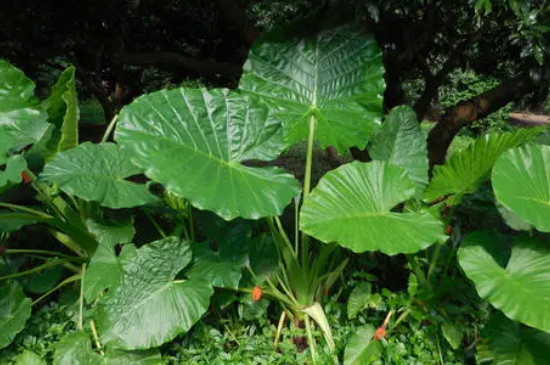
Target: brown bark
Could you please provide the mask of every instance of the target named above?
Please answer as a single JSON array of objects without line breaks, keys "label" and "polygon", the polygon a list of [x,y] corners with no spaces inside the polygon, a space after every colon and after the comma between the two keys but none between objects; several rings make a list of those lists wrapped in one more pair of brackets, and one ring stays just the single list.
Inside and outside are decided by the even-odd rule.
[{"label": "brown bark", "polygon": [[461,128],[475,121],[485,117],[503,107],[510,102],[514,101],[534,90],[537,84],[533,78],[527,75],[521,75],[504,82],[494,88],[483,93],[469,100],[461,102],[457,105],[448,109],[441,119],[431,131],[428,137],[428,151],[431,168],[437,164],[443,164],[445,160],[447,150],[454,138]]}]

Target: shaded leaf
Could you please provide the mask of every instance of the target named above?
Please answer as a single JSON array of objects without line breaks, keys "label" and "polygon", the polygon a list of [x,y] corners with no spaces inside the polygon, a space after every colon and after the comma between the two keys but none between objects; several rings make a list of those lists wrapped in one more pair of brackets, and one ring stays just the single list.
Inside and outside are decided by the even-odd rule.
[{"label": "shaded leaf", "polygon": [[87,142],[72,149],[59,153],[56,158],[46,165],[40,177],[48,181],[58,184],[61,190],[68,194],[75,195],[87,201],[96,201],[107,208],[127,208],[146,204],[156,200],[155,196],[149,192],[145,186],[124,180],[129,177],[141,173],[140,169],[130,162],[129,151],[121,148],[115,144],[111,143],[94,144]]},{"label": "shaded leaf", "polygon": [[242,263],[238,260],[228,257],[220,252],[216,252],[209,248],[207,244],[193,243],[193,264],[187,273],[188,276],[199,277],[206,281],[215,287],[237,289],[241,278],[241,269]]},{"label": "shaded leaf", "polygon": [[492,176],[492,182],[495,195],[499,202],[521,219],[540,231],[550,232],[550,190],[550,146],[529,145],[522,148],[513,149],[504,154],[495,165]]},{"label": "shaded leaf", "polygon": [[300,227],[306,233],[326,243],[335,242],[356,252],[372,251],[377,250],[390,255],[401,253],[413,253],[429,246],[438,240],[444,238],[442,223],[428,213],[399,213],[391,211],[396,205],[412,197],[416,190],[404,169],[381,161],[374,161],[369,163],[354,162],[340,167],[326,174],[319,182],[316,188],[305,199],[300,215]]},{"label": "shaded leaf", "polygon": [[5,347],[11,343],[17,333],[19,333],[24,327],[26,322],[31,314],[31,300],[25,296],[24,292],[16,282],[11,281],[9,282],[4,282],[0,288],[0,349]]},{"label": "shaded leaf", "polygon": [[381,129],[372,139],[368,147],[369,154],[372,159],[384,161],[389,161],[390,163],[403,168],[407,171],[412,182],[415,183],[417,192],[422,192],[428,184],[428,160],[426,140],[420,128],[420,124],[414,111],[409,106],[399,106],[392,109],[385,119]]},{"label": "shaded leaf", "polygon": [[87,301],[93,301],[100,293],[116,284],[119,280],[122,273],[122,270],[115,252],[115,244],[129,243],[133,239],[134,233],[133,221],[127,224],[119,225],[101,223],[93,220],[87,220],[87,228],[98,241],[98,246],[92,257],[88,266],[84,280],[84,294]]},{"label": "shaded leaf", "polygon": [[462,341],[463,333],[461,329],[457,324],[447,321],[441,327],[442,332],[443,336],[454,350],[459,349]]},{"label": "shaded leaf", "polygon": [[466,237],[458,253],[459,262],[467,277],[473,281],[480,296],[502,311],[510,318],[541,330],[550,332],[550,276],[550,249],[530,237],[519,237],[515,239],[508,260],[506,256],[507,250],[505,245],[495,234],[481,231],[472,233]]},{"label": "shaded leaf", "polygon": [[252,94],[261,96],[277,113],[277,117],[282,120],[287,143],[291,144],[307,137],[309,129],[309,122],[312,115],[317,117],[316,138],[323,147],[333,146],[343,154],[349,147],[356,146],[364,148],[369,138],[378,128],[382,114],[382,96],[385,86],[383,75],[384,71],[381,52],[373,37],[348,26],[323,31],[308,39],[295,39],[274,43],[255,43],[243,68],[243,75],[240,81],[239,88]]},{"label": "shaded leaf", "polygon": [[11,183],[16,184],[22,181],[21,173],[26,169],[27,165],[25,159],[20,155],[16,155],[8,158],[6,164],[5,169],[0,171],[0,187],[6,186]]},{"label": "shaded leaf", "polygon": [[33,352],[28,350],[24,350],[16,359],[15,361],[15,365],[47,365],[46,361],[42,360],[38,355]]},{"label": "shaded leaf", "polygon": [[489,349],[492,355],[494,365],[507,365],[511,364],[526,365],[547,365],[550,351],[550,334],[539,331],[535,329],[524,326],[507,318],[500,311],[492,315],[490,320],[484,329],[482,333],[483,338],[488,339]]},{"label": "shaded leaf", "polygon": [[369,283],[361,282],[353,289],[348,300],[347,307],[347,313],[348,319],[355,318],[360,311],[364,309],[368,305],[371,295],[372,289],[372,285]]},{"label": "shaded leaf", "polygon": [[273,111],[250,97],[233,91],[218,89],[211,90],[182,88],[175,90],[164,90],[140,97],[123,109],[118,119],[115,138],[119,143],[133,150],[132,160],[143,169],[148,177],[163,184],[168,191],[187,199],[197,208],[210,210],[227,220],[239,217],[254,219],[281,214],[284,208],[300,190],[298,182],[283,170],[273,167],[257,168],[245,166],[242,162],[253,159],[262,160],[273,160],[283,149],[279,121],[273,118]]}]

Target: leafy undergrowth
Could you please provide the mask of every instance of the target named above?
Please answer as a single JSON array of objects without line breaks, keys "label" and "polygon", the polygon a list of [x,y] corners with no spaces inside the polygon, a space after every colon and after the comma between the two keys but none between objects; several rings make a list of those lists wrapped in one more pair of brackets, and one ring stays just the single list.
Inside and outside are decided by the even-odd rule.
[{"label": "leafy undergrowth", "polygon": [[[311,364],[311,358],[304,329],[296,326],[293,322],[286,321],[276,350],[274,352],[274,341],[278,319],[275,305],[270,304],[267,312],[255,311],[242,305],[247,300],[240,300],[241,304],[218,313],[211,312],[188,333],[161,347],[162,360],[159,364],[173,365],[188,364],[206,365],[245,364]],[[419,311],[412,311],[410,316],[393,328],[389,328],[386,337],[381,340],[384,348],[382,357],[372,365],[398,365],[435,364],[456,365],[469,363],[468,359],[473,358],[473,349],[452,349],[445,340],[435,322],[425,319]],[[62,305],[52,302],[42,308],[32,317],[23,332],[19,333],[12,344],[0,352],[0,364],[15,364],[19,355],[28,350],[38,355],[48,363],[52,362],[56,344],[67,334],[77,329],[75,325],[78,311],[76,296],[71,292],[62,295]],[[378,326],[390,310],[400,310],[411,305],[409,296],[405,292],[395,293],[385,290],[371,294],[366,307],[361,309],[355,318],[349,319],[349,305],[338,298],[345,297],[341,293],[333,295],[324,307],[333,331],[336,348],[341,364],[346,345],[358,328],[366,324]],[[315,335],[320,364],[334,364],[320,332],[316,330]],[[356,282],[352,280],[348,290],[365,281]],[[474,322],[481,322],[481,311],[474,317]],[[91,333],[90,328],[85,326],[84,331]]]}]

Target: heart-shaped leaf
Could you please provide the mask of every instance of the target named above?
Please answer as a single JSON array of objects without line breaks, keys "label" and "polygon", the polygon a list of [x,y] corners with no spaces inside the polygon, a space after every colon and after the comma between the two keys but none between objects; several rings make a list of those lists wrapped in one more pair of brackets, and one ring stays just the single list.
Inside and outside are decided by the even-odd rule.
[{"label": "heart-shaped leaf", "polygon": [[483,330],[482,334],[483,338],[488,340],[488,346],[492,355],[493,365],[508,365],[512,364],[523,365],[547,365],[550,348],[550,334],[542,332],[532,328],[526,327],[505,317],[502,313],[498,312],[492,315],[490,321]]},{"label": "heart-shaped leaf", "polygon": [[23,72],[10,64],[4,60],[0,60],[0,128],[13,139],[13,148],[20,149],[39,140],[47,129],[47,114],[42,108],[39,100],[35,97],[34,92],[35,86],[33,82],[25,76]]},{"label": "heart-shaped leaf", "polygon": [[282,170],[274,167],[256,168],[246,166],[240,163],[250,159],[269,160],[277,157],[284,147],[282,141],[279,121],[273,118],[271,109],[247,96],[227,90],[183,89],[164,90],[141,97],[123,109],[119,117],[115,137],[118,142],[135,151],[131,159],[143,169],[148,177],[163,184],[168,191],[187,199],[197,208],[210,210],[227,220],[239,217],[257,219],[261,217],[279,215],[290,201],[300,190],[298,182],[290,175]]},{"label": "heart-shaped leaf", "polygon": [[382,115],[382,97],[385,87],[383,76],[384,71],[381,52],[373,37],[348,26],[323,31],[307,39],[292,39],[287,41],[272,43],[255,43],[244,66],[239,88],[253,94],[262,96],[283,122],[286,142],[293,143],[308,136],[310,116],[315,115],[318,123],[316,137],[323,147],[333,146],[343,154],[351,146],[365,147],[370,136],[378,129]]},{"label": "heart-shaped leaf", "polygon": [[129,177],[140,173],[142,171],[130,162],[129,151],[121,148],[115,144],[111,143],[94,144],[87,142],[72,149],[59,153],[54,160],[46,165],[40,177],[48,181],[58,184],[61,190],[69,194],[75,195],[85,200],[98,202],[102,205],[109,208],[127,208],[146,204],[156,200],[155,196],[149,192],[145,186],[124,180]]},{"label": "heart-shaped leaf", "polygon": [[542,232],[550,232],[550,187],[550,146],[529,145],[522,148],[512,149],[503,155],[496,163],[492,175],[492,182],[495,195],[498,201],[520,218]]},{"label": "heart-shaped leaf", "polygon": [[17,333],[19,333],[24,327],[26,322],[31,314],[31,300],[25,296],[20,286],[15,282],[11,282],[11,281],[0,286],[0,349],[5,347],[11,343]]},{"label": "heart-shaped leaf", "polygon": [[5,169],[0,171],[0,187],[3,187],[11,183],[15,184],[19,183],[22,179],[21,173],[26,169],[27,165],[26,160],[20,155],[15,155],[8,158],[6,164]]},{"label": "heart-shaped leaf", "polygon": [[318,186],[305,199],[300,216],[300,227],[306,233],[326,243],[335,242],[356,252],[372,251],[377,250],[390,255],[401,253],[413,253],[427,247],[445,237],[443,233],[443,224],[429,213],[404,213],[392,212],[391,209],[414,196],[415,188],[405,169],[380,161],[375,161],[368,163],[355,162],[340,167],[326,174],[319,182]]},{"label": "heart-shaped leaf", "polygon": [[187,273],[190,276],[202,278],[213,286],[221,288],[238,288],[241,277],[241,260],[236,260],[223,254],[221,250],[216,252],[209,248],[207,244],[194,243],[193,246],[193,264]]},{"label": "heart-shaped leaf", "polygon": [[481,137],[464,149],[456,152],[441,166],[434,167],[434,175],[425,193],[425,199],[431,201],[435,200],[442,196],[450,194],[455,195],[448,201],[452,204],[456,204],[460,202],[463,195],[475,192],[481,183],[487,179],[492,168],[499,156],[509,149],[520,145],[530,140],[540,133],[540,129],[536,128],[522,129],[513,132],[498,134],[489,134]]},{"label": "heart-shaped leaf", "polygon": [[128,350],[145,349],[158,346],[189,330],[200,318],[209,307],[209,299],[213,292],[211,285],[200,278],[191,277],[184,280],[175,280],[176,275],[191,263],[191,246],[174,236],[145,245],[131,254],[124,254],[133,245],[126,245],[121,255],[122,276],[117,286],[104,296],[100,308],[97,321],[102,341]]},{"label": "heart-shaped leaf", "polygon": [[384,122],[381,129],[373,138],[367,148],[372,159],[384,161],[389,161],[390,163],[403,168],[407,171],[411,180],[416,186],[417,193],[421,193],[428,184],[428,163],[426,139],[420,129],[420,125],[414,111],[409,106],[398,106],[391,110]]},{"label": "heart-shaped leaf", "polygon": [[497,235],[489,232],[480,231],[469,234],[465,239],[458,253],[459,262],[467,277],[473,281],[479,295],[500,310],[510,318],[550,333],[550,267],[550,249],[530,237],[520,237],[515,239],[510,252],[502,241]]}]

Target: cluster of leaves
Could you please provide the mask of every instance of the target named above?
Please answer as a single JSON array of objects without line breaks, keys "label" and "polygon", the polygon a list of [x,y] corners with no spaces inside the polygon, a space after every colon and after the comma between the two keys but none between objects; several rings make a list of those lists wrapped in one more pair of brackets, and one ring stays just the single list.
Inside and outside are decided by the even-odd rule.
[{"label": "cluster of leaves", "polygon": [[[343,363],[348,365],[398,359],[402,354],[398,344],[383,339],[410,315],[413,329],[425,319],[436,325],[425,333],[435,337],[440,358],[442,337],[451,349],[461,348],[466,334],[468,299],[473,293],[455,263],[474,284],[479,296],[496,308],[483,334],[489,356],[498,364],[515,359],[543,364],[550,336],[548,279],[550,259],[544,232],[549,232],[550,147],[529,143],[541,130],[529,129],[485,135],[453,155],[429,177],[426,140],[412,108],[398,105],[384,117],[382,113],[383,75],[382,54],[373,37],[347,25],[304,36],[271,42],[261,41],[252,47],[237,90],[184,87],[145,94],[123,109],[109,127],[101,143],[78,143],[78,110],[73,67],[64,71],[45,103],[33,96],[33,83],[7,62],[0,63],[0,79],[6,87],[0,93],[0,136],[3,142],[0,189],[13,189],[24,179],[35,190],[40,209],[0,202],[3,238],[23,225],[39,223],[65,247],[63,251],[9,249],[7,255],[32,255],[46,263],[34,268],[1,277],[0,347],[6,347],[24,327],[32,307],[56,290],[71,283],[80,283],[77,329],[55,345],[54,364],[159,363],[159,347],[188,332],[219,298],[220,291],[252,293],[244,318],[264,312],[265,297],[277,302],[281,314],[276,336],[278,340],[287,316],[305,333],[312,362],[338,360],[337,343],[322,303],[349,263],[348,251],[407,255],[409,301],[387,304],[388,313],[378,330],[370,321],[356,328],[344,346]],[[476,192],[489,178],[502,216],[513,230],[532,230],[533,236],[480,231],[455,234],[451,239],[453,211],[467,195]],[[352,147],[367,148],[372,162],[351,162],[328,172],[312,187],[313,143],[343,152]],[[25,295],[18,278],[61,264],[73,273],[33,301]],[[304,185],[283,168],[257,165],[275,159],[285,148],[307,139]],[[373,293],[370,282],[355,286],[346,304],[350,319],[365,309],[380,310],[380,298],[392,299],[392,292]],[[159,238],[140,246],[134,242],[136,211],[150,217]],[[167,212],[173,219],[170,234],[149,213],[155,209]],[[278,218],[294,200],[292,231]],[[242,301],[236,294],[221,300],[225,306]],[[142,184],[129,178],[143,173],[152,183]],[[325,341],[327,350],[318,354],[315,343]],[[314,337],[313,322],[324,339]],[[216,214],[205,221],[202,210]],[[114,127],[114,142],[106,142]]]}]

